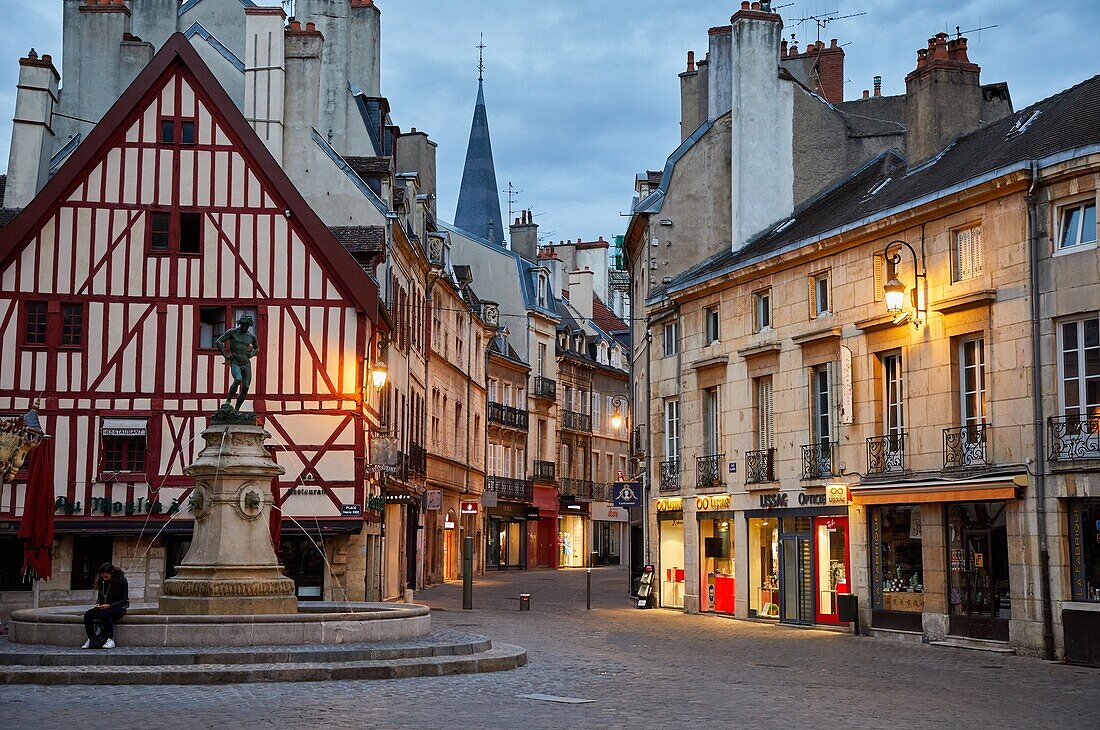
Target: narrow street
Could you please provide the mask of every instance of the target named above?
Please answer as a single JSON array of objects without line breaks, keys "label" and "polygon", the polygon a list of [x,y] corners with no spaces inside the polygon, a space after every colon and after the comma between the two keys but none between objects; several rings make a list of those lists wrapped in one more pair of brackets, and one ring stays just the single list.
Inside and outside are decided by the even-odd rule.
[{"label": "narrow street", "polygon": [[[461,611],[461,584],[449,584],[418,594],[417,599],[433,606],[436,627],[455,627],[526,647],[530,665],[512,672],[427,679],[293,684],[257,684],[221,687],[0,687],[0,712],[6,727],[157,728],[176,727],[437,727],[550,728],[707,726],[804,727],[841,723],[855,727],[1075,727],[1092,713],[1100,687],[1100,672],[1025,658],[852,637],[838,632],[797,629],[661,610],[633,610],[625,593],[627,578],[625,567],[593,569],[593,609],[585,611],[585,571],[494,573],[476,580],[474,611]],[[592,701],[574,704],[522,698],[533,694]],[[518,612],[518,594],[531,593],[531,612]]]}]

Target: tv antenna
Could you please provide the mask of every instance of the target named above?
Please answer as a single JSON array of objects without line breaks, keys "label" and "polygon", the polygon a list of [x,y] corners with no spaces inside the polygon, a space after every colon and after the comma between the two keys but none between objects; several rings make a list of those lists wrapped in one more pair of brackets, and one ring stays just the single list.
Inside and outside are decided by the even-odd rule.
[{"label": "tv antenna", "polygon": [[838,20],[852,18],[866,15],[866,12],[861,12],[844,15],[838,15],[839,10],[831,13],[824,13],[820,15],[810,15],[792,20],[796,25],[800,25],[808,21],[812,21],[816,24],[817,30],[817,41],[821,40],[822,33],[830,23]]},{"label": "tv antenna", "polygon": [[967,30],[960,30],[960,26],[956,25],[955,28],[955,33],[956,39],[961,38],[964,34],[968,34],[976,32],[978,33],[978,39],[980,43],[981,38],[980,34],[982,30],[993,29],[999,27],[999,24],[994,24],[985,26],[981,26],[981,19],[979,18],[979,27]]},{"label": "tv antenna", "polygon": [[506,189],[501,191],[507,193],[508,209],[508,220],[510,221],[514,220],[514,203],[518,201],[518,196],[525,191],[516,189],[511,181],[509,181]]},{"label": "tv antenna", "polygon": [[483,52],[486,47],[484,43],[484,34],[481,32],[479,43],[477,47],[479,51],[479,62],[478,66],[479,74],[478,80],[483,82],[484,64]]}]

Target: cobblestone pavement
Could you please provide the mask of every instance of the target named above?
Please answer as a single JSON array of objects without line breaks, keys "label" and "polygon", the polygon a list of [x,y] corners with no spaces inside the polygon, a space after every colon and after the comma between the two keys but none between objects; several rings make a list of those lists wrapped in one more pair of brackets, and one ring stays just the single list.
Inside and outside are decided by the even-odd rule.
[{"label": "cobblestone pavement", "polygon": [[[584,610],[584,571],[494,573],[476,581],[474,611],[461,611],[461,586],[448,584],[416,595],[433,607],[434,624],[483,634],[528,648],[529,666],[505,673],[400,680],[198,687],[0,687],[0,720],[5,728],[128,728],[436,727],[549,728],[709,726],[767,728],[843,726],[892,728],[989,727],[1095,727],[1100,688],[1100,671],[1052,664],[1033,659],[848,636],[837,632],[791,628],[660,610],[635,611],[626,596],[626,569],[616,567],[593,570],[593,610]],[[589,704],[562,704],[517,697],[533,693],[591,700]],[[532,593],[532,611],[517,612],[520,591]]]}]

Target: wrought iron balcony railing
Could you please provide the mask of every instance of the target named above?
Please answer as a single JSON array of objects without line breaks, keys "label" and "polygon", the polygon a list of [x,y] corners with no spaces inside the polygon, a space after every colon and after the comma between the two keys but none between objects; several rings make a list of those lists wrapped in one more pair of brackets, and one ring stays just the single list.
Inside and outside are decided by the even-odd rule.
[{"label": "wrought iron balcony railing", "polygon": [[567,430],[582,432],[591,432],[591,416],[588,414],[567,410],[562,410],[562,427]]},{"label": "wrought iron balcony railing", "polygon": [[528,430],[529,414],[527,410],[505,405],[501,403],[493,402],[488,403],[488,420],[493,423],[520,430]]},{"label": "wrought iron balcony railing", "polygon": [[721,465],[725,458],[725,454],[715,454],[706,456],[697,457],[697,488],[704,488],[717,487],[723,485],[721,470]]},{"label": "wrought iron balcony railing", "polygon": [[555,480],[556,463],[549,461],[535,460],[533,463],[533,477],[535,481],[552,482]]},{"label": "wrought iron balcony railing", "polygon": [[988,436],[991,430],[988,424],[983,423],[975,425],[943,429],[943,469],[950,469],[978,466],[989,466],[992,462],[989,452],[988,443]]},{"label": "wrought iron balcony railing", "polygon": [[1050,451],[1049,460],[1054,461],[1089,459],[1100,459],[1100,414],[1095,413],[1091,415],[1069,415],[1049,418]]},{"label": "wrought iron balcony railing", "polygon": [[589,480],[573,478],[561,478],[560,494],[575,497],[578,499],[591,500],[593,493],[593,482]]},{"label": "wrought iron balcony railing", "polygon": [[826,478],[838,475],[834,468],[836,442],[816,442],[810,444],[802,445],[802,480],[808,480]]},{"label": "wrought iron balcony railing", "polygon": [[592,497],[594,501],[601,501],[608,502],[612,500],[614,491],[614,485],[610,483],[594,483],[593,486]]},{"label": "wrought iron balcony railing", "polygon": [[677,458],[661,462],[660,467],[660,475],[659,492],[664,493],[673,493],[679,491],[681,486],[680,471],[680,460]]},{"label": "wrought iron balcony railing", "polygon": [[905,471],[904,444],[907,435],[904,431],[896,433],[867,438],[867,450],[868,464],[867,468],[868,474],[885,474],[901,472]]},{"label": "wrought iron balcony railing", "polygon": [[746,484],[775,482],[774,458],[775,449],[771,448],[746,452]]},{"label": "wrought iron balcony railing", "polygon": [[556,400],[556,381],[542,376],[535,376],[531,390],[532,397]]},{"label": "wrought iron balcony railing", "polygon": [[417,475],[426,475],[427,469],[427,453],[426,449],[415,442],[410,442],[410,449],[407,458],[408,468],[408,472]]},{"label": "wrought iron balcony railing", "polygon": [[523,502],[531,502],[533,497],[533,483],[529,480],[498,476],[488,476],[486,482],[486,491],[495,492],[498,499]]}]

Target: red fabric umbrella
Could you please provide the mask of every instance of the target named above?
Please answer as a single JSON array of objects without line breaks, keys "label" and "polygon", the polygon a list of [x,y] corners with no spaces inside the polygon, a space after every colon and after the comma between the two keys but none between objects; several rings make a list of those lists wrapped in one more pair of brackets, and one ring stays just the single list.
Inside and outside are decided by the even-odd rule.
[{"label": "red fabric umbrella", "polygon": [[54,450],[52,438],[43,438],[40,444],[29,453],[27,469],[29,476],[24,499],[24,508],[18,535],[24,544],[24,573],[32,572],[43,580],[48,580],[52,572],[52,546],[54,538],[54,522],[55,504],[53,458]]}]

